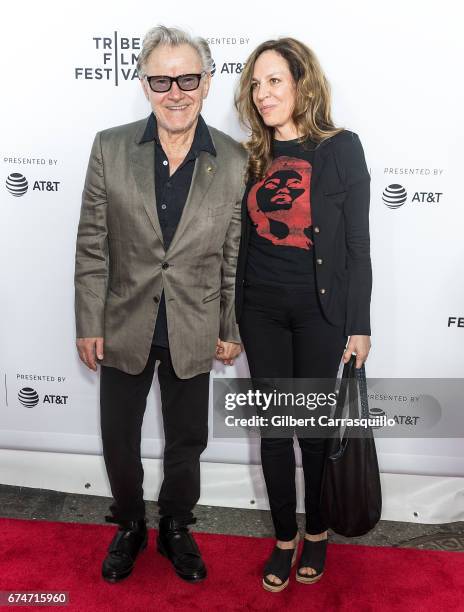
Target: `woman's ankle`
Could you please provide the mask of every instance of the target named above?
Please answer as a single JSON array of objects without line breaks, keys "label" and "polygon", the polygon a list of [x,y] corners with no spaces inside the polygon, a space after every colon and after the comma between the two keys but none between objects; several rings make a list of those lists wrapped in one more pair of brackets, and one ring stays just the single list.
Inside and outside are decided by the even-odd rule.
[{"label": "woman's ankle", "polygon": [[327,538],[328,538],[328,530],[323,531],[317,534],[310,534],[306,532],[305,533],[305,539],[315,541],[323,540]]},{"label": "woman's ankle", "polygon": [[297,533],[293,539],[289,540],[281,540],[277,539],[276,543],[277,547],[284,549],[291,549],[295,547],[298,544],[299,540],[299,534],[297,531]]}]

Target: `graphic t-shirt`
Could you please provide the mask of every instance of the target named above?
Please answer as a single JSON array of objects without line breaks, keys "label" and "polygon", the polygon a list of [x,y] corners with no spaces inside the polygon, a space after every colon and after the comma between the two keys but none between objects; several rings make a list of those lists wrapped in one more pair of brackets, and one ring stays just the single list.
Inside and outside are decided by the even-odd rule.
[{"label": "graphic t-shirt", "polygon": [[314,143],[308,142],[302,144],[297,140],[283,141],[273,140],[273,161],[263,180],[248,185],[245,195],[248,213],[252,225],[247,258],[246,280],[250,282],[257,281],[269,283],[304,285],[309,284],[314,285],[314,266],[310,190],[314,149]]}]

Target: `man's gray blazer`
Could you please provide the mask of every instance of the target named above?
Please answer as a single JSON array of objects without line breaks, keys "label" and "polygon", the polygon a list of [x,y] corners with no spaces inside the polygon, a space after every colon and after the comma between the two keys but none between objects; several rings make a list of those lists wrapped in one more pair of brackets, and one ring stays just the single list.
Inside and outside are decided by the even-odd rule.
[{"label": "man's gray blazer", "polygon": [[211,369],[217,339],[240,342],[234,311],[235,277],[240,235],[241,200],[243,195],[246,152],[238,143],[224,133],[208,127],[218,156],[202,151],[196,161],[188,198],[170,247],[165,251],[156,207],[154,173],[154,142],[140,143],[147,123],[145,119],[97,133],[92,147],[83,194],[76,248],[75,273],[75,305],[77,337],[104,337],[104,365],[115,367],[129,374],[138,374],[144,369],[150,352],[161,292],[165,292],[169,342],[173,366],[179,378],[189,378]]}]

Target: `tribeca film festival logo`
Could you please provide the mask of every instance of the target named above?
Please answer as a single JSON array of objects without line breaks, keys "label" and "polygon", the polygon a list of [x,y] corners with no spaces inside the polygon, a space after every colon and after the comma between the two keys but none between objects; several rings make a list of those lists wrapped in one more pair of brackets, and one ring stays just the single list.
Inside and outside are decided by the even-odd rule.
[{"label": "tribeca film festival logo", "polygon": [[[117,30],[110,36],[92,36],[92,41],[99,58],[99,63],[92,66],[78,66],[74,68],[74,79],[82,80],[113,81],[114,86],[119,86],[120,81],[132,81],[139,78],[136,66],[139,53],[142,48],[142,38],[138,37],[121,35]],[[213,60],[213,67],[212,74],[240,74],[245,66],[245,62],[224,62],[217,66]],[[248,45],[250,38],[242,36],[232,36],[230,37],[214,37],[206,39],[210,45]]]},{"label": "tribeca film festival logo", "polygon": [[[385,205],[391,209],[397,209],[403,206],[408,200],[408,190],[401,184],[397,183],[393,183],[386,186],[382,194],[382,199]],[[384,168],[384,174],[393,175],[414,175],[442,177],[443,169],[437,168]],[[415,191],[411,197],[411,202],[421,204],[431,204],[440,203],[444,192],[430,191]]]},{"label": "tribeca film festival logo", "polygon": [[[28,190],[29,183],[26,177],[20,173],[14,172],[9,174],[6,180],[5,185],[7,190],[12,196],[17,197],[25,195]],[[40,180],[35,180],[33,183],[32,191],[51,192],[57,192],[60,184],[60,181]]]},{"label": "tribeca film festival logo", "polygon": [[141,37],[123,36],[116,30],[111,36],[96,36],[92,37],[93,44],[99,55],[100,63],[93,66],[80,66],[74,68],[74,76],[76,80],[96,80],[113,81],[114,85],[118,86],[120,81],[131,81],[137,79],[138,75],[136,65],[139,53],[142,47],[142,41]]}]

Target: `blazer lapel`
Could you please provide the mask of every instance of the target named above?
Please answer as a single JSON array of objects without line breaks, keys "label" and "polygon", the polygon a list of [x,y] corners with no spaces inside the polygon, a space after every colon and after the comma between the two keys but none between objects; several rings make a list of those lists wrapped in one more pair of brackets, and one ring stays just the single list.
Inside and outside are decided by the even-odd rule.
[{"label": "blazer lapel", "polygon": [[214,178],[217,168],[217,163],[214,157],[209,153],[205,151],[201,151],[199,156],[196,160],[194,170],[188,195],[180,220],[168,251],[172,251],[178,243],[190,222],[197,214],[201,214],[201,208],[206,195]]},{"label": "blazer lapel", "polygon": [[135,143],[131,155],[132,170],[135,180],[140,198],[141,197],[147,215],[162,245],[164,244],[162,232],[158,217],[156,203],[154,154],[155,147],[153,140],[142,144]]}]

